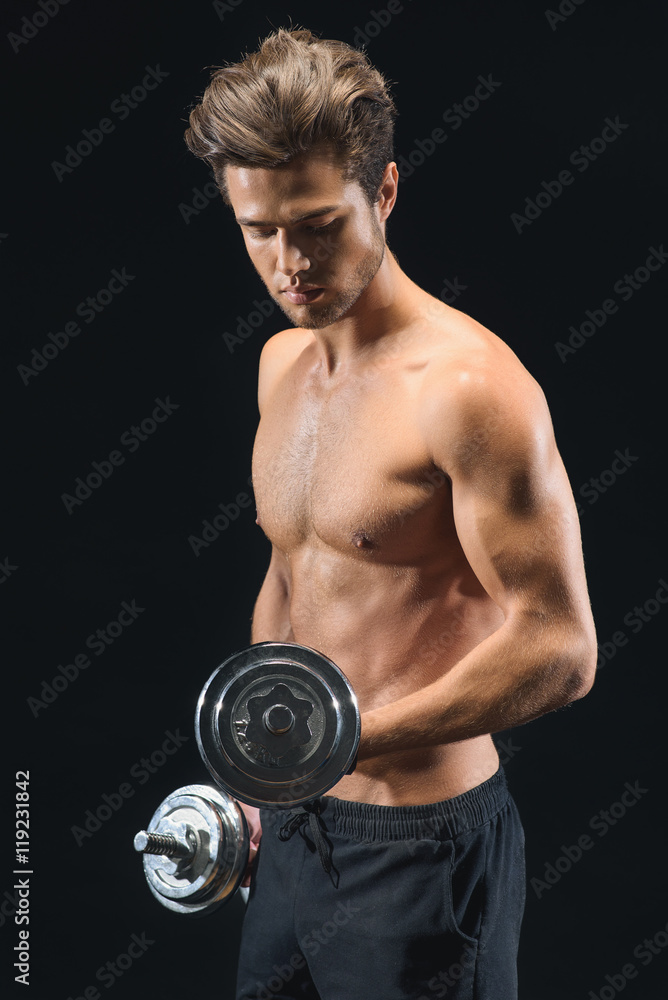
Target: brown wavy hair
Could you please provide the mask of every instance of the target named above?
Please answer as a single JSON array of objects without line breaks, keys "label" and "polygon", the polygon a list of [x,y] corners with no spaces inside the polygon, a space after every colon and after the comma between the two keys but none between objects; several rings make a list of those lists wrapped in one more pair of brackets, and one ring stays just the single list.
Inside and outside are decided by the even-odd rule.
[{"label": "brown wavy hair", "polygon": [[321,39],[305,28],[290,30],[280,28],[262,40],[259,48],[241,61],[214,68],[200,103],[191,110],[185,140],[189,150],[209,164],[226,205],[230,206],[225,166],[276,168],[305,153],[329,148],[342,168],[344,180],[358,181],[370,205],[375,204],[386,164],[393,160],[394,120],[398,113],[389,91],[389,81],[373,67],[365,53],[337,40]]}]

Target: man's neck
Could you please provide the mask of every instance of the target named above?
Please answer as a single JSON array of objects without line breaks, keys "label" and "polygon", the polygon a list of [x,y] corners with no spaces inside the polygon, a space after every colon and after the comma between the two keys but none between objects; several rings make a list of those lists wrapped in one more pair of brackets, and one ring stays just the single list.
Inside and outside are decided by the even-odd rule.
[{"label": "man's neck", "polygon": [[325,374],[329,376],[372,360],[378,354],[387,352],[396,338],[415,317],[416,306],[426,295],[403,271],[390,251],[386,249],[383,261],[378,271],[363,293],[344,317],[326,327],[313,331]]}]

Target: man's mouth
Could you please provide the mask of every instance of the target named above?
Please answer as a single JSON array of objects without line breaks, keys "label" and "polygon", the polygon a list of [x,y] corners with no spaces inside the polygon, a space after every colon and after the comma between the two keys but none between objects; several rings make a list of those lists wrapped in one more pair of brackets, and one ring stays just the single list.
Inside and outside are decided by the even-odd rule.
[{"label": "man's mouth", "polygon": [[282,290],[283,292],[293,304],[304,304],[312,302],[320,296],[324,290],[323,288],[315,288],[310,290],[300,291],[295,291],[288,289]]}]

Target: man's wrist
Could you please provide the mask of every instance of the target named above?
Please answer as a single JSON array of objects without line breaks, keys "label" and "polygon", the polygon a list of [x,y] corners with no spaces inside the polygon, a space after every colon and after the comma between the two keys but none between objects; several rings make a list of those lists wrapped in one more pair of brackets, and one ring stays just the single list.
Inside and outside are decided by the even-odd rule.
[{"label": "man's wrist", "polygon": [[388,752],[384,745],[384,734],[382,723],[379,719],[376,711],[371,711],[361,715],[361,731],[360,740],[356,757],[356,765],[363,762]]}]

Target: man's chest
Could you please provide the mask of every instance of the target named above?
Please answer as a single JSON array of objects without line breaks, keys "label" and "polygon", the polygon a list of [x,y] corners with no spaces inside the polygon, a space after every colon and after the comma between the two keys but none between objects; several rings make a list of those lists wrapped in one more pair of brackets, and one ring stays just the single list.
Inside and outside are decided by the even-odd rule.
[{"label": "man's chest", "polygon": [[308,392],[279,394],[265,411],[257,432],[253,454],[253,482],[259,523],[272,542],[289,552],[315,535],[339,551],[395,547],[404,532],[417,529],[422,511],[431,504],[438,487],[446,482],[441,473],[436,476],[420,430],[419,400],[408,384],[366,386],[365,392],[323,395]]}]

